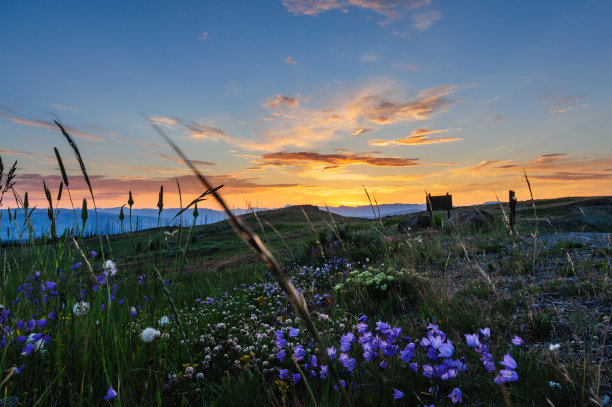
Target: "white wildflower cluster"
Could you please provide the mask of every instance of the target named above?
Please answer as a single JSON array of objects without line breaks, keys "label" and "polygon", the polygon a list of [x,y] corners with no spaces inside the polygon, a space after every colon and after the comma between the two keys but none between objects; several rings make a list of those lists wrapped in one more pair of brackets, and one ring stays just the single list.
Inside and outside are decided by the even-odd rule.
[{"label": "white wildflower cluster", "polygon": [[82,316],[86,314],[90,309],[91,308],[90,303],[81,301],[76,303],[75,303],[73,307],[73,312],[75,316]]},{"label": "white wildflower cluster", "polygon": [[160,331],[155,329],[155,328],[148,327],[142,331],[141,336],[142,341],[146,343],[149,343],[161,337],[161,333]]},{"label": "white wildflower cluster", "polygon": [[117,271],[116,264],[111,260],[106,260],[105,264],[104,265],[104,271],[107,276],[113,276],[115,275]]}]

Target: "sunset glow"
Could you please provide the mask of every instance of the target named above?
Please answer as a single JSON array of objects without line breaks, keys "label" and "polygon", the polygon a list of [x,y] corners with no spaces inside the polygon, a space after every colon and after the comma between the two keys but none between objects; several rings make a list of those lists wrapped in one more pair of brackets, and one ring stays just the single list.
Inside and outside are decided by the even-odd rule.
[{"label": "sunset glow", "polygon": [[[204,191],[185,165],[162,140],[143,115],[173,138],[197,167],[216,185],[224,184],[223,194],[233,207],[279,207],[290,204],[367,205],[365,190],[379,203],[424,203],[425,192],[453,194],[453,204],[460,205],[507,199],[508,189],[517,191],[518,200],[530,199],[524,174],[528,175],[535,198],[609,195],[612,178],[612,52],[612,3],[555,1],[520,2],[405,0],[269,0],[260,2],[190,1],[133,3],[115,2],[6,2],[0,5],[0,155],[6,169],[18,160],[16,189],[22,194],[28,191],[31,205],[45,206],[43,179],[55,194],[62,178],[52,147],[59,148],[70,177],[71,194],[77,204],[90,195],[72,152],[52,122],[58,118],[78,142],[100,208],[125,205],[131,189],[137,209],[156,207],[160,185],[164,186],[166,207],[179,207],[177,181],[186,203]],[[58,206],[71,207],[66,193]],[[4,205],[15,207],[12,197]]]}]

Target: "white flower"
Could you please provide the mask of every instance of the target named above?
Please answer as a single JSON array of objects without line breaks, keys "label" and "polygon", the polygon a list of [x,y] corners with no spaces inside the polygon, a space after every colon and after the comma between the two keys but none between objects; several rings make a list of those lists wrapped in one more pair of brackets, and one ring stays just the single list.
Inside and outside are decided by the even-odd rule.
[{"label": "white flower", "polygon": [[[33,346],[32,352],[39,352],[42,354],[47,353],[44,349],[45,342],[44,341],[44,337],[39,339],[35,341],[34,338],[36,334],[30,334],[26,340],[26,344],[32,344]],[[22,352],[21,356],[27,356],[26,352]]]},{"label": "white flower", "polygon": [[196,375],[196,376],[198,380],[202,380],[204,377],[203,372],[202,374],[201,372]]},{"label": "white flower", "polygon": [[192,376],[194,372],[194,368],[191,366],[187,366],[189,367],[186,367],[185,371],[185,375],[190,377]]},{"label": "white flower", "polygon": [[161,335],[160,331],[150,327],[146,327],[141,334],[141,338],[143,342],[148,343],[149,343],[156,339],[159,339]]},{"label": "white flower", "polygon": [[111,260],[106,260],[104,267],[105,274],[108,275],[113,276],[115,275],[117,271],[115,263]]},{"label": "white flower", "polygon": [[550,381],[549,384],[550,388],[556,388],[560,389],[562,388],[561,384],[553,381]]},{"label": "white flower", "polygon": [[162,317],[159,321],[159,325],[163,327],[164,326],[169,323],[169,318],[166,316],[162,316]]},{"label": "white flower", "polygon": [[551,351],[555,351],[559,349],[560,348],[560,344],[550,344],[549,346],[549,350]]},{"label": "white flower", "polygon": [[84,315],[89,311],[90,307],[90,303],[81,301],[82,302],[75,303],[73,307],[73,312],[76,316],[80,316]]}]

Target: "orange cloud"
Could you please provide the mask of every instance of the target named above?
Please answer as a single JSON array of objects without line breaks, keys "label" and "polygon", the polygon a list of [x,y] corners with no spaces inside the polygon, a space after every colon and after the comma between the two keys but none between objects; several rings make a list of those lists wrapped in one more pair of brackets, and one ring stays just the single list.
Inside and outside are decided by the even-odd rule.
[{"label": "orange cloud", "polygon": [[355,164],[364,164],[379,167],[396,167],[413,166],[418,165],[419,158],[376,157],[357,154],[321,154],[317,152],[277,152],[265,154],[261,157],[261,161],[266,165],[276,166],[297,165],[307,165],[313,163],[320,163],[329,164],[333,166],[341,166]]},{"label": "orange cloud", "polygon": [[291,57],[287,57],[284,61],[286,63],[292,65],[296,65],[296,61]]},{"label": "orange cloud", "polygon": [[458,141],[462,140],[461,138],[453,137],[429,138],[427,135],[450,131],[449,129],[439,130],[430,130],[423,128],[412,131],[412,135],[406,138],[397,140],[383,140],[379,139],[369,140],[370,145],[383,146],[387,146],[392,144],[409,145],[437,144],[442,143]]},{"label": "orange cloud", "polygon": [[430,118],[435,112],[439,111],[453,103],[453,101],[444,98],[456,90],[455,86],[447,85],[443,85],[438,87],[427,89],[419,93],[417,97],[412,100],[404,102],[390,100],[381,95],[372,95],[360,97],[352,102],[350,106],[358,115],[363,116],[372,123],[379,124],[390,124],[403,121],[425,120]]},{"label": "orange cloud", "polygon": [[[178,207],[178,191],[176,185],[178,180],[183,196],[183,201],[197,196],[203,192],[203,188],[197,178],[192,175],[183,175],[176,177],[153,178],[137,177],[108,177],[97,175],[90,175],[90,179],[97,202],[100,207],[117,206],[118,203],[127,201],[128,193],[131,189],[136,202],[135,206],[141,208],[154,207],[157,201],[157,193],[163,184],[166,203],[166,207]],[[222,191],[224,195],[231,195],[257,193],[280,189],[289,189],[303,186],[299,184],[286,183],[260,184],[253,179],[247,178],[240,178],[230,175],[208,176],[210,182],[215,186],[224,185]],[[52,191],[62,182],[61,175],[46,176],[44,177],[39,174],[17,174],[15,187],[21,196],[27,191],[32,205],[38,204],[42,207],[46,207],[46,200],[42,185],[43,178]],[[69,176],[72,197],[79,206],[84,198],[90,200],[88,187],[81,176]],[[59,207],[70,207],[70,202],[64,197]]]},{"label": "orange cloud", "polygon": [[274,97],[266,102],[266,105],[271,108],[288,107],[299,107],[299,99],[290,97],[278,94],[277,93]]},{"label": "orange cloud", "polygon": [[331,140],[338,141],[345,138],[375,131],[371,124],[383,126],[406,121],[427,120],[453,103],[446,97],[457,89],[451,85],[445,85],[420,91],[415,97],[405,100],[391,97],[392,93],[376,85],[345,96],[338,96],[331,107],[326,106],[313,108],[301,104],[305,99],[278,94],[264,103],[269,109],[278,109],[269,113],[275,120],[263,120],[265,125],[256,127],[256,133],[246,138],[228,134],[220,128],[187,120],[155,118],[161,124],[171,125],[176,121],[187,128],[192,139],[203,139],[217,142],[221,141],[246,150],[267,151],[276,151],[290,147],[309,149]]}]

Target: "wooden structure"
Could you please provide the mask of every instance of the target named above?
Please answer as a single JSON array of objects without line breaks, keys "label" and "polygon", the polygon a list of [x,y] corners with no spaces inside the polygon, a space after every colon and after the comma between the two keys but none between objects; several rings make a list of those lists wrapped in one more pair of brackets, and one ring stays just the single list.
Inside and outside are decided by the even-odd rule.
[{"label": "wooden structure", "polygon": [[448,218],[450,218],[450,211],[453,207],[452,202],[452,195],[446,194],[447,195],[435,196],[430,195],[432,194],[427,194],[426,198],[427,204],[427,211],[429,211],[433,220],[433,211],[438,210],[446,210]]}]

